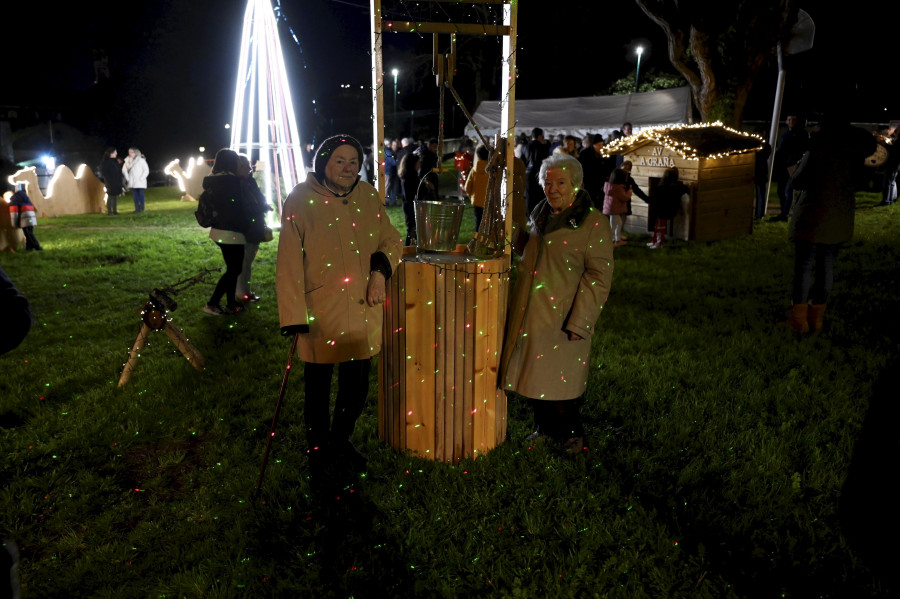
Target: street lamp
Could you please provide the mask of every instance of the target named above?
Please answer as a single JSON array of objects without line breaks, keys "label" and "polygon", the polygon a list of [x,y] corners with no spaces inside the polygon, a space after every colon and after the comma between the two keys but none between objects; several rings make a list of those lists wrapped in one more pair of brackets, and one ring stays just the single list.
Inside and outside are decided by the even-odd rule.
[{"label": "street lamp", "polygon": [[394,85],[393,104],[393,111],[394,119],[396,122],[397,104],[397,91],[398,77],[399,71],[395,67],[391,72],[393,76]]},{"label": "street lamp", "polygon": [[635,93],[639,92],[639,79],[640,67],[641,59],[643,51],[643,47],[639,45],[636,49],[637,57],[637,65],[635,81]]}]

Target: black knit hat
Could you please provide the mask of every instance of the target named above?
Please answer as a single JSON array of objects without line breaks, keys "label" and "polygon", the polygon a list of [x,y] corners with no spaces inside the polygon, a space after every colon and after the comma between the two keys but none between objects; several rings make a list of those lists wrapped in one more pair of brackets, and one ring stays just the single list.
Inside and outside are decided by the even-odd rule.
[{"label": "black knit hat", "polygon": [[324,180],[325,168],[333,152],[339,147],[343,145],[350,145],[357,150],[360,167],[364,164],[364,151],[359,141],[352,136],[340,134],[329,138],[321,143],[315,154],[313,174],[320,183]]},{"label": "black knit hat", "polygon": [[227,172],[229,173],[236,174],[238,170],[238,156],[235,151],[227,148],[222,148],[217,152],[212,170],[213,173]]}]

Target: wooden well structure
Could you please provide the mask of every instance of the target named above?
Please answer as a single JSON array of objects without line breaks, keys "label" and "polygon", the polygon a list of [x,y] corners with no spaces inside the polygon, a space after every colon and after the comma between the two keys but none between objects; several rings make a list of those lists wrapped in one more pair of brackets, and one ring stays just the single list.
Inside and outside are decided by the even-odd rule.
[{"label": "wooden well structure", "polygon": [[[462,245],[453,252],[431,253],[405,247],[403,259],[388,283],[383,332],[383,349],[378,363],[379,389],[379,437],[392,447],[424,458],[454,463],[467,458],[476,458],[504,441],[506,433],[506,395],[499,387],[498,377],[505,322],[511,256],[508,246],[501,255],[487,259],[475,259]],[[438,35],[450,35],[454,49],[457,35],[501,35],[502,79],[501,101],[503,120],[507,125],[504,163],[508,174],[514,172],[514,94],[517,3],[510,0],[467,0],[472,4],[493,4],[502,8],[503,25],[383,20],[382,0],[370,0],[372,33],[373,81],[373,140],[377,155],[376,186],[384,199],[384,129],[382,35],[390,32],[434,35],[435,69],[439,87],[444,85],[444,75],[453,72],[452,56],[445,61],[438,54]],[[501,184],[501,192],[506,200],[506,239],[512,237],[512,176]],[[453,0],[425,0],[424,4],[459,4]]]},{"label": "wooden well structure", "polygon": [[[673,233],[676,238],[697,241],[709,241],[743,235],[752,231],[756,190],[754,180],[756,153],[764,144],[760,138],[728,128],[718,123],[673,127],[651,128],[613,143],[604,151],[621,154],[633,164],[632,175],[637,185],[650,196],[667,168],[678,167],[680,180],[691,189],[690,201],[684,205],[673,223]],[[649,206],[635,195],[632,199],[632,215],[626,220],[626,231],[638,233],[647,233]]]}]

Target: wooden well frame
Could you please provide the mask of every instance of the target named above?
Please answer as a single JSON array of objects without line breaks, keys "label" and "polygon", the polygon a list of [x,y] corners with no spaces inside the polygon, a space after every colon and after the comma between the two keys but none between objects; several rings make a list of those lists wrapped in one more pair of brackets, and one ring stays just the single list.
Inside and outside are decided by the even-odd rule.
[{"label": "wooden well frame", "polygon": [[[505,323],[511,255],[508,245],[500,258],[476,261],[465,256],[465,246],[458,246],[454,256],[439,256],[416,252],[416,248],[406,248],[403,260],[388,282],[383,333],[383,347],[378,367],[379,385],[378,428],[380,438],[399,451],[408,451],[420,457],[453,463],[480,456],[504,441],[506,434],[506,395],[499,387],[498,375]],[[437,35],[501,35],[503,55],[501,109],[506,128],[505,173],[514,173],[516,45],[517,4],[511,0],[466,0],[473,4],[491,4],[503,7],[503,25],[424,22],[395,22],[382,19],[382,0],[370,0],[373,107],[373,137],[376,156],[376,185],[383,202],[385,195],[384,158],[384,79],[382,49],[382,32],[432,34],[437,55]],[[508,240],[512,234],[513,177],[505,177],[500,188],[506,204],[505,234]],[[442,86],[441,65],[435,55],[435,74]],[[456,2],[448,0],[422,0],[426,2]]]}]

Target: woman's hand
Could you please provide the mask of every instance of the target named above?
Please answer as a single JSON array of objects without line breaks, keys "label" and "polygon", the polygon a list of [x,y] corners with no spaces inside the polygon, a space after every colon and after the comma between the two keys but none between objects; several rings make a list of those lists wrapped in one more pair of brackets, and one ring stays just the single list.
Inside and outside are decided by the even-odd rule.
[{"label": "woman's hand", "polygon": [[567,330],[568,338],[571,341],[575,341],[584,340],[582,339],[584,338],[577,334]]},{"label": "woman's hand", "polygon": [[384,274],[378,271],[372,271],[370,274],[370,278],[368,283],[366,300],[368,305],[372,307],[385,301],[386,295],[385,278]]}]

